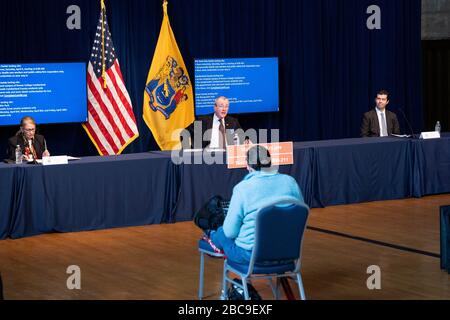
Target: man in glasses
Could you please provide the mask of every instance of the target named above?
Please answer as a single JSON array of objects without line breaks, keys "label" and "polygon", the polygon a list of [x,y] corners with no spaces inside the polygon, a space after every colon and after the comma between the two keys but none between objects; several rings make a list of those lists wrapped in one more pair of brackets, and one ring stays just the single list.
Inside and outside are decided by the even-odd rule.
[{"label": "man in glasses", "polygon": [[[191,141],[187,141],[182,138],[182,142],[183,148],[188,149],[191,147],[198,148],[225,149],[227,145],[235,144],[234,139],[238,139],[239,143],[248,143],[242,135],[243,133],[242,129],[237,119],[228,115],[230,103],[227,97],[221,96],[215,99],[214,109],[214,113],[206,116],[202,116],[195,120],[202,126],[196,128],[195,122],[186,128],[190,135]],[[201,146],[194,143],[198,140],[202,144]],[[197,140],[195,137],[197,134]]]},{"label": "man in glasses", "polygon": [[8,142],[9,146],[9,157],[11,160],[15,160],[15,152],[17,145],[19,145],[24,156],[24,160],[31,161],[45,157],[51,155],[47,149],[45,138],[42,135],[36,134],[36,124],[34,119],[30,116],[26,116],[21,119],[20,125],[20,129],[15,136],[11,137]]}]

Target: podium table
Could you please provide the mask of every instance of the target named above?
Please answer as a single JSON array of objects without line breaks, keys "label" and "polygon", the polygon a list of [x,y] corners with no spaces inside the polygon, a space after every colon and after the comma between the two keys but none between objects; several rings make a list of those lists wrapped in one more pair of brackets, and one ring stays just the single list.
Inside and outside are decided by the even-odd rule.
[{"label": "podium table", "polygon": [[[0,239],[17,238],[49,232],[66,232],[162,223],[168,223],[191,220],[194,214],[212,196],[221,195],[225,198],[231,198],[233,188],[247,173],[246,169],[227,169],[223,155],[222,164],[208,164],[202,161],[202,152],[187,155],[193,162],[178,164],[172,161],[171,152],[153,152],[106,157],[87,157],[61,165],[56,166],[0,164]],[[279,167],[279,172],[292,175],[300,186],[306,203],[311,207],[318,207],[374,201],[398,199],[450,192],[450,135],[444,133],[441,139],[421,140],[388,137],[382,138],[364,138],[303,142],[294,142],[294,164]]]}]

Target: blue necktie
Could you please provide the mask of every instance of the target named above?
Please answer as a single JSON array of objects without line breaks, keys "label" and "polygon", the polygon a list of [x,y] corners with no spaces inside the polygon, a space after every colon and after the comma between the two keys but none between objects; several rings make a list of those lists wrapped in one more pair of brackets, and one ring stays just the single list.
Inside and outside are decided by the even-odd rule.
[{"label": "blue necktie", "polygon": [[385,115],[384,113],[381,113],[381,136],[388,136],[386,124]]}]

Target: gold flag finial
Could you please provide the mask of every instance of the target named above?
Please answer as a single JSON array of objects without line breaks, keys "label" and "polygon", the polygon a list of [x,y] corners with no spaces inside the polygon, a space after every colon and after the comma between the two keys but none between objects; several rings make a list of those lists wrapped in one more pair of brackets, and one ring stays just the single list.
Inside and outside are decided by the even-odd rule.
[{"label": "gold flag finial", "polygon": [[167,14],[167,10],[168,2],[167,0],[163,0],[163,11],[166,16]]}]

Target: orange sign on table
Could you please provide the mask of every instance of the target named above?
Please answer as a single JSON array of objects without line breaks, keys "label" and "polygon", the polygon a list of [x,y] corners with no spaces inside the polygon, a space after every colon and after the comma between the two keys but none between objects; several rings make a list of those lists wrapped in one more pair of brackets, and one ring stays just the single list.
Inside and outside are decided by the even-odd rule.
[{"label": "orange sign on table", "polygon": [[[263,146],[269,150],[271,157],[272,164],[277,166],[282,165],[289,165],[293,164],[293,142],[282,142],[278,143],[267,143],[257,144]],[[246,156],[248,149],[256,145],[255,143],[251,145],[235,145],[227,146],[227,163],[229,169],[244,168],[247,166]]]}]

